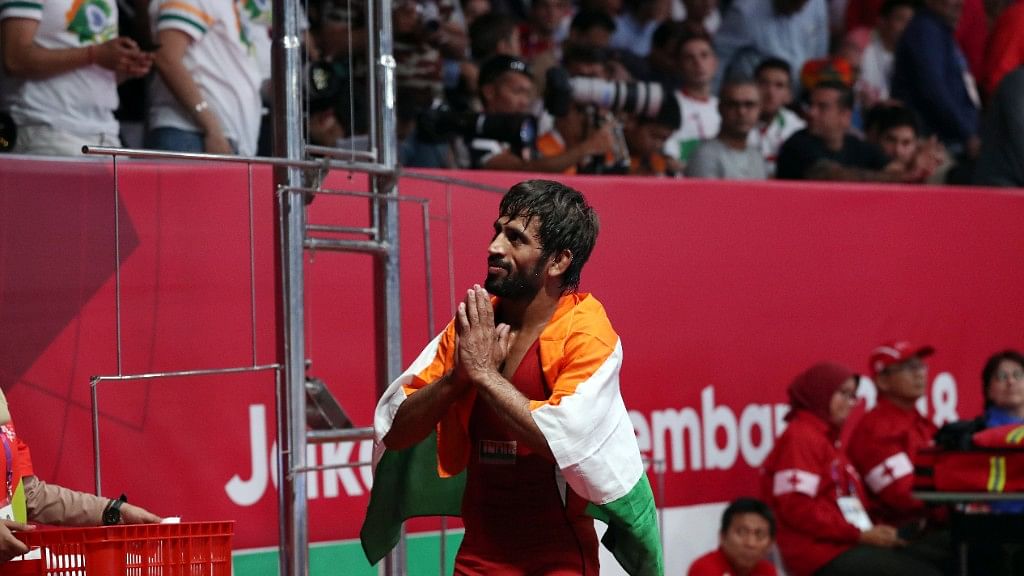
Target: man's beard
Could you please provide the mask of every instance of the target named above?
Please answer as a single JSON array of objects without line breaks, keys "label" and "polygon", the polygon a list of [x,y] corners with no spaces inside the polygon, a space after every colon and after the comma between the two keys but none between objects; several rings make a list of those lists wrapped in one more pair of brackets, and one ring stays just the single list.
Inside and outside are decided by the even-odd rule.
[{"label": "man's beard", "polygon": [[508,273],[502,278],[493,277],[489,274],[484,284],[485,288],[490,294],[503,298],[513,300],[523,300],[530,299],[538,293],[542,285],[541,276],[545,262],[542,260],[537,263],[532,270],[525,274],[521,272],[512,273],[503,263],[497,262],[490,263],[491,266],[499,266]]}]

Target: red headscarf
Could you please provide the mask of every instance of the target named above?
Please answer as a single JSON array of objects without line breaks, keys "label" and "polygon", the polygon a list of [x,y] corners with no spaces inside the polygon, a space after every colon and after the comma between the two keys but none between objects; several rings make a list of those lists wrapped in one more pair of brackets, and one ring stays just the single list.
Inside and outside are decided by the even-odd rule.
[{"label": "red headscarf", "polygon": [[802,410],[812,413],[831,425],[831,400],[833,395],[848,378],[856,376],[851,370],[839,364],[824,362],[815,365],[798,375],[788,387],[788,393],[791,409],[788,419],[798,411]]}]

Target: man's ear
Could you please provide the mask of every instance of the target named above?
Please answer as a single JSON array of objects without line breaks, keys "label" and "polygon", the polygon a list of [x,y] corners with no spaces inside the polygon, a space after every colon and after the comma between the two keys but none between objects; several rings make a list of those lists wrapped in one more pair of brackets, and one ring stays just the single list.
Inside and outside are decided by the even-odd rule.
[{"label": "man's ear", "polygon": [[551,257],[551,263],[549,264],[548,271],[549,276],[557,277],[565,273],[572,261],[572,251],[565,249],[555,253]]},{"label": "man's ear", "polygon": [[494,98],[496,89],[494,81],[489,84],[479,87],[480,95],[482,100],[485,104],[491,102]]}]

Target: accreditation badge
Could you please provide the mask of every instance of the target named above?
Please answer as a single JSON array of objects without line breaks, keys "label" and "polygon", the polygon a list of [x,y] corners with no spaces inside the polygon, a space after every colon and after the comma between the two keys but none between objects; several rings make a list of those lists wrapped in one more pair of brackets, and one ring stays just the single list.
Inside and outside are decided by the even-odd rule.
[{"label": "accreditation badge", "polygon": [[858,497],[854,495],[852,496],[843,496],[839,497],[837,502],[842,513],[847,522],[852,525],[863,531],[869,530],[874,526],[862,503]]}]

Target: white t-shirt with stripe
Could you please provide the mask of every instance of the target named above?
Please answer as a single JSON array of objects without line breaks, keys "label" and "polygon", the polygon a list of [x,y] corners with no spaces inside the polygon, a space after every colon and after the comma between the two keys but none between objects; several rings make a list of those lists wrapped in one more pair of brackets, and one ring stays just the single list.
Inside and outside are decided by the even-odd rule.
[{"label": "white t-shirt with stripe", "polygon": [[720,115],[718,109],[718,98],[713,96],[705,100],[691,97],[680,91],[676,91],[676,97],[681,111],[682,121],[680,128],[666,139],[663,150],[667,156],[677,159],[684,164],[690,157],[701,142],[715,138],[718,134],[720,126]]},{"label": "white t-shirt with stripe", "polygon": [[[261,77],[246,8],[242,3],[234,0],[162,0],[151,3],[151,13],[156,31],[177,30],[187,34],[193,41],[185,53],[183,62],[210,108],[218,117],[225,137],[235,142],[241,155],[255,155],[259,130],[261,103],[259,92]],[[169,127],[198,132],[200,128],[191,120],[191,114],[182,107],[159,75],[155,75],[150,94],[149,124],[151,128]]]},{"label": "white t-shirt with stripe", "polygon": [[[4,106],[18,125],[47,125],[72,134],[118,136],[119,124],[113,114],[119,103],[115,73],[96,65],[79,68],[44,79],[25,79],[6,77],[3,84]],[[118,36],[118,13],[116,0],[0,0],[0,21],[11,18],[24,18],[38,21],[39,25],[33,43],[48,49],[66,49],[100,44]]]}]

